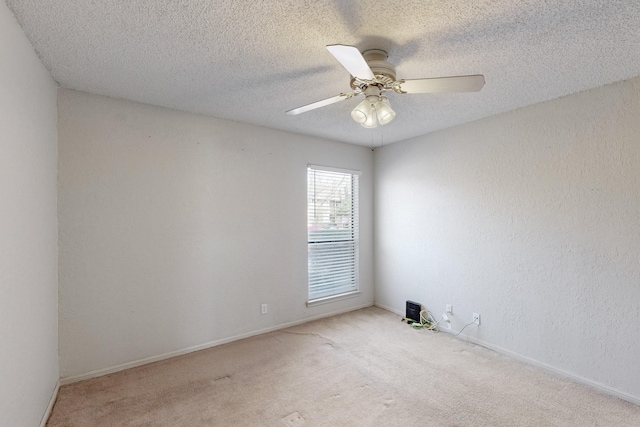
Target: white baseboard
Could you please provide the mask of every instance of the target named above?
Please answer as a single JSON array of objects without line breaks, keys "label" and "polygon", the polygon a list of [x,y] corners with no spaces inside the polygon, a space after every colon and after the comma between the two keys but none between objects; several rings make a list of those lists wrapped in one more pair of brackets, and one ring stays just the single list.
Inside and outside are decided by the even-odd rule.
[{"label": "white baseboard", "polygon": [[[603,384],[543,363],[527,357],[520,354],[473,337],[469,337],[461,335],[455,338],[467,339],[471,342],[499,353],[511,358],[534,366],[555,376],[568,379],[597,390],[606,394],[611,395],[630,402],[640,406],[640,397],[629,394]],[[376,302],[374,305],[378,307],[404,317],[404,313]],[[439,331],[455,335],[460,331],[449,329],[440,329]]]},{"label": "white baseboard", "polygon": [[302,324],[323,318],[337,315],[369,307],[374,303],[367,304],[331,312],[262,329],[206,343],[158,355],[136,360],[118,365],[92,371],[86,373],[60,378],[59,385],[65,385],[109,374],[151,363],[194,352],[258,335]]},{"label": "white baseboard", "polygon": [[57,381],[52,394],[51,398],[40,423],[40,427],[45,427],[48,420],[51,414],[54,405],[57,398],[58,392],[61,384],[60,381]]},{"label": "white baseboard", "polygon": [[[568,379],[575,382],[597,390],[601,392],[635,404],[640,406],[640,397],[629,394],[598,382],[569,372],[535,360],[512,351],[489,343],[473,337],[463,337],[462,334],[456,338],[463,339],[467,339],[471,342],[511,358],[534,366],[554,376]],[[445,329],[440,331],[456,335],[459,331]]]},{"label": "white baseboard", "polygon": [[[400,316],[405,316],[402,312],[376,302],[307,318],[219,340],[187,348],[133,361],[118,365],[77,375],[61,378],[57,383],[50,402],[40,427],[45,425],[57,396],[60,385],[61,386],[113,373],[162,360],[217,346],[242,339],[310,322],[315,320],[365,308],[373,305]],[[460,339],[467,339],[473,343],[497,352],[511,358],[537,367],[553,375],[568,379],[595,389],[604,393],[630,402],[640,406],[640,397],[629,394],[597,382],[548,365],[507,349],[497,346],[476,338],[459,336]],[[440,331],[454,335],[460,331],[443,329]]]},{"label": "white baseboard", "polygon": [[377,303],[374,303],[375,306],[385,310],[404,317],[406,313],[399,311],[387,306],[380,304],[376,302]]}]

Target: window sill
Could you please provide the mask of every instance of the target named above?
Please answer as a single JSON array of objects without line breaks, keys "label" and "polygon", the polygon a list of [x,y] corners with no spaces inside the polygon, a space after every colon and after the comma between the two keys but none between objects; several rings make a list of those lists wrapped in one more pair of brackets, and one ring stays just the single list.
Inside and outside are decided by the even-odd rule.
[{"label": "window sill", "polygon": [[353,291],[345,293],[324,297],[309,300],[306,304],[308,308],[309,307],[328,303],[336,301],[350,298],[358,296],[362,293],[358,289],[357,291]]}]

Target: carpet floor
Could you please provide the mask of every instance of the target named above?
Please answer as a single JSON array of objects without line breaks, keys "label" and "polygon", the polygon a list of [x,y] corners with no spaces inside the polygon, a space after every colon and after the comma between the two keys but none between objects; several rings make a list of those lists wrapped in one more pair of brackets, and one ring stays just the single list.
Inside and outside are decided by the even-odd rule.
[{"label": "carpet floor", "polygon": [[393,313],[372,307],[320,320],[61,387],[47,426],[378,426],[640,426],[640,406],[609,396],[568,380],[555,377],[536,368],[446,334],[414,331]]}]

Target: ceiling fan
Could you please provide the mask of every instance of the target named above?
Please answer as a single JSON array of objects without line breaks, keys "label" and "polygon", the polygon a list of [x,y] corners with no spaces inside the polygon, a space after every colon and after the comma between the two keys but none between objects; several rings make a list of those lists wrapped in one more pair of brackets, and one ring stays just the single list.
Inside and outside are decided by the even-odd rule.
[{"label": "ceiling fan", "polygon": [[388,56],[386,51],[378,49],[371,49],[360,53],[356,47],[337,44],[325,46],[329,51],[351,75],[350,85],[353,90],[349,92],[286,111],[286,114],[295,115],[345,100],[363,94],[366,98],[354,108],[351,113],[352,118],[366,128],[375,128],[379,122],[382,126],[392,121],[396,116],[384,92],[392,90],[399,94],[462,92],[470,92],[479,91],[485,84],[484,75],[473,75],[403,80],[396,80],[395,67],[386,61]]}]

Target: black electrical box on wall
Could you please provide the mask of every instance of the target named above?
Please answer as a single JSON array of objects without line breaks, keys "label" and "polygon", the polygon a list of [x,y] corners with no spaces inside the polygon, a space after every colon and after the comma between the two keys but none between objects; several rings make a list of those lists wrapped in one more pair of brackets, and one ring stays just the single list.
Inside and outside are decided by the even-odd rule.
[{"label": "black electrical box on wall", "polygon": [[411,301],[407,300],[406,303],[406,316],[404,316],[408,319],[414,320],[416,322],[420,322],[420,318],[421,304]]}]

